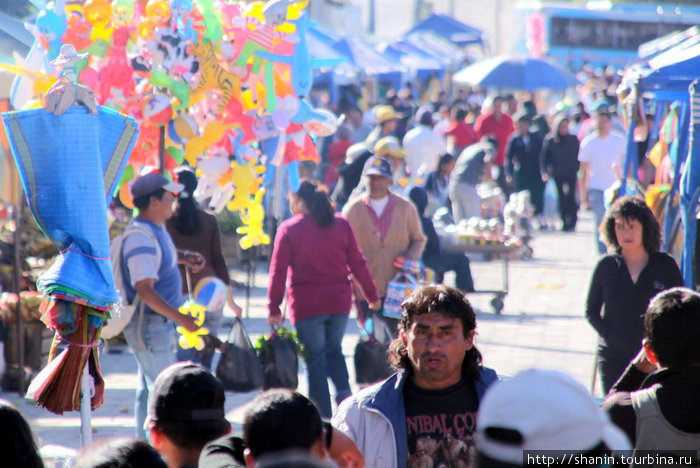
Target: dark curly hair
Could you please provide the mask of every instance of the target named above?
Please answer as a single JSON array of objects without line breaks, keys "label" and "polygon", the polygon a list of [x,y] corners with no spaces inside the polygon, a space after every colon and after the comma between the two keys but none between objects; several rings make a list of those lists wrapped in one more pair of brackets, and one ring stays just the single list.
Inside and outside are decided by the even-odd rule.
[{"label": "dark curly hair", "polygon": [[654,253],[659,251],[661,247],[661,234],[659,224],[650,208],[646,204],[644,200],[638,197],[632,196],[625,196],[616,200],[606,214],[599,228],[599,232],[603,235],[605,244],[619,253],[621,249],[615,233],[615,220],[618,219],[639,221],[643,229],[642,239],[644,248],[649,254]]},{"label": "dark curly hair", "polygon": [[[415,316],[430,313],[439,313],[451,318],[459,319],[462,324],[465,339],[469,332],[476,329],[476,320],[475,311],[462,292],[456,289],[443,285],[429,285],[417,288],[402,304],[402,314],[399,325],[399,331],[406,331],[410,328]],[[400,337],[393,340],[389,347],[389,363],[398,370],[412,370],[412,364],[408,356],[406,346]],[[466,353],[462,365],[462,377],[471,380],[479,379],[482,357],[476,346],[472,346]]]}]

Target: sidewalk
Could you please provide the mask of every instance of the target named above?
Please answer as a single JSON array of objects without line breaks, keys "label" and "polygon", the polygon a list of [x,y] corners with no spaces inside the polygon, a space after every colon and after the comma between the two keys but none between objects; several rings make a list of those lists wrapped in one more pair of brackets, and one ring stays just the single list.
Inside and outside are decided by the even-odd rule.
[{"label": "sidewalk", "polygon": [[[478,336],[476,342],[484,358],[484,364],[497,370],[499,374],[512,375],[525,368],[542,367],[558,369],[569,373],[589,389],[592,381],[596,335],[584,318],[584,306],[590,275],[597,258],[593,247],[591,213],[583,212],[575,233],[549,232],[536,232],[532,245],[534,249],[533,260],[510,262],[510,289],[502,315],[494,314],[490,305],[491,295],[476,294],[469,298],[477,309]],[[102,369],[106,384],[105,404],[92,413],[93,439],[131,435],[134,431],[133,403],[136,383],[136,363],[127,348],[113,348],[111,353],[101,353]],[[14,393],[0,393],[0,397],[13,401],[29,420],[42,445],[60,445],[78,449],[80,445],[80,418],[78,412],[55,415],[37,407]],[[269,332],[266,320],[265,298],[267,282],[266,265],[259,264],[248,307],[244,307],[244,322],[253,342],[260,334]],[[501,280],[501,262],[473,262],[473,272],[477,290],[491,287],[488,282]],[[240,428],[242,409],[257,393],[239,394],[227,392],[226,408],[227,416],[236,430]],[[352,383],[355,379],[352,358],[359,330],[354,321],[350,319],[343,344]],[[306,393],[305,368],[300,360],[299,392]],[[234,279],[243,285],[246,281],[246,271],[232,271]],[[232,317],[228,316],[221,331],[223,339],[232,324]],[[238,304],[245,304],[245,291],[236,290]],[[447,275],[446,284],[453,284],[453,278]]]}]

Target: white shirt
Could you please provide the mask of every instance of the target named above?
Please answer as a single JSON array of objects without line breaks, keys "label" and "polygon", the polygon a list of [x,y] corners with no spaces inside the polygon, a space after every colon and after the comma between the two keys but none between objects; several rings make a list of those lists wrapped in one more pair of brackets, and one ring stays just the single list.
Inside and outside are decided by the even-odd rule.
[{"label": "white shirt", "polygon": [[382,214],[388,203],[389,197],[387,194],[386,196],[380,199],[376,199],[370,198],[369,201],[370,206],[373,210],[379,219]]},{"label": "white shirt", "polygon": [[617,133],[612,132],[605,137],[600,137],[596,132],[585,137],[581,143],[578,160],[589,165],[588,189],[601,190],[605,190],[611,186],[616,180],[616,176],[612,166],[615,162],[622,170],[626,153],[626,141],[624,137]]},{"label": "white shirt", "polygon": [[423,125],[419,125],[405,134],[403,141],[403,147],[407,154],[406,159],[407,164],[412,176],[415,176],[432,171],[436,168],[440,155],[444,154],[447,150],[445,141],[435,132],[429,127]]}]

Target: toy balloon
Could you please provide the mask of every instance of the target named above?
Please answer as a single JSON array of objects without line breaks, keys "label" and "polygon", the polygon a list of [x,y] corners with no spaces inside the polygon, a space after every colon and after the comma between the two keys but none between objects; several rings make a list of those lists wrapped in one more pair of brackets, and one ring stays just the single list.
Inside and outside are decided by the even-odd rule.
[{"label": "toy balloon", "polygon": [[167,95],[160,93],[155,93],[147,97],[143,109],[143,117],[153,124],[159,126],[166,125],[171,120],[172,114],[172,109],[169,98]]}]

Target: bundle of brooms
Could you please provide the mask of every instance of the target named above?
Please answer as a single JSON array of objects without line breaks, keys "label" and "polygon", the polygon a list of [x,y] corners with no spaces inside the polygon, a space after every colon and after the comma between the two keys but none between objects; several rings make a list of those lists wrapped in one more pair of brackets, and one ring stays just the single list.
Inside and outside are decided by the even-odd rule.
[{"label": "bundle of brooms", "polygon": [[42,320],[50,328],[56,331],[49,355],[49,363],[32,382],[26,395],[39,405],[56,414],[62,414],[67,411],[80,410],[81,382],[87,362],[90,375],[94,381],[94,394],[90,396],[92,409],[100,407],[104,402],[104,381],[101,373],[97,345],[101,328],[103,313],[84,305],[66,301],[45,299],[42,304],[43,312]]}]

